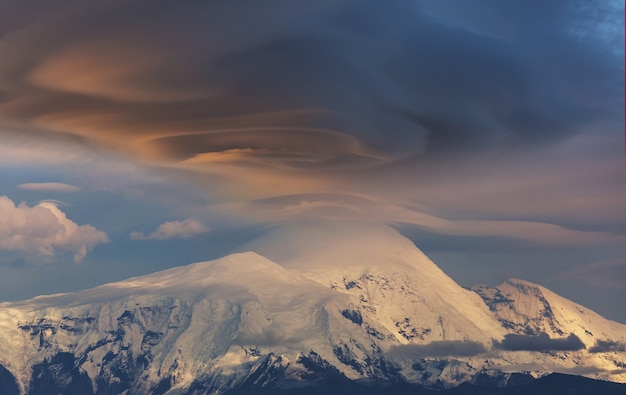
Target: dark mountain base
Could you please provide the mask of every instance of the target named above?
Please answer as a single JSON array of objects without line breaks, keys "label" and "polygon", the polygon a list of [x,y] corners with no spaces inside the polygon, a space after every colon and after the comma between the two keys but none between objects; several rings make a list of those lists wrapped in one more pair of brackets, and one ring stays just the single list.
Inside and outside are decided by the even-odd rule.
[{"label": "dark mountain base", "polygon": [[406,384],[398,384],[387,386],[375,386],[343,381],[328,382],[316,387],[294,388],[287,389],[273,388],[241,389],[230,390],[224,394],[229,395],[374,395],[433,395],[437,394],[446,395],[582,395],[626,395],[626,384],[599,381],[582,377],[560,374],[552,374],[527,384],[506,388],[483,387],[470,384],[463,384],[459,387],[447,390],[437,390]]},{"label": "dark mountain base", "polygon": [[[236,386],[240,387],[224,392],[228,395],[423,395],[527,395],[626,395],[626,384],[615,383],[595,380],[579,376],[560,374],[552,374],[537,380],[521,374],[513,381],[509,380],[509,386],[504,388],[496,387],[498,381],[478,380],[478,385],[465,383],[453,389],[427,388],[397,381],[386,385],[350,381],[333,368],[314,359],[314,355],[304,361],[311,370],[311,377],[301,383],[281,381],[283,371],[278,371],[271,364],[258,370],[245,381]],[[87,375],[76,367],[76,360],[72,354],[60,353],[53,358],[33,366],[33,374],[28,395],[34,395],[56,393],[67,395],[85,395],[93,393],[91,381]],[[100,377],[96,379],[98,386],[97,394],[115,394],[124,393],[135,395],[147,393],[162,394],[170,390],[170,382],[166,379],[154,388],[148,389],[136,384],[137,372],[126,365],[116,376],[120,380],[113,380],[115,385],[108,384]],[[0,395],[19,395],[19,389],[16,379],[7,369],[0,365]],[[200,395],[214,392],[211,383],[203,380],[194,382],[186,394]]]},{"label": "dark mountain base", "polygon": [[7,395],[19,395],[19,388],[17,382],[15,378],[4,366],[0,365],[0,394]]},{"label": "dark mountain base", "polygon": [[575,376],[555,373],[544,377],[525,385],[502,388],[483,388],[468,384],[463,384],[456,388],[443,392],[456,395],[522,395],[530,394],[537,395],[595,395],[604,394],[609,395],[626,394],[626,384],[615,383],[595,380],[579,376]]},{"label": "dark mountain base", "polygon": [[[388,385],[369,385],[350,381],[346,379],[327,380],[314,386],[291,388],[276,388],[272,385],[262,388],[244,388],[228,390],[224,395],[386,395],[390,394],[399,395],[522,395],[530,394],[537,395],[626,395],[626,384],[599,381],[578,376],[559,374],[552,374],[527,384],[502,388],[476,386],[471,384],[463,384],[456,388],[445,390],[428,389],[420,386],[403,383]],[[64,377],[64,386],[44,373],[31,381],[31,394],[49,393],[50,389],[62,394],[85,394],[92,393],[88,378],[78,375],[74,377]],[[11,373],[0,365],[0,394],[7,395],[19,395],[19,390],[15,379]],[[190,389],[192,393],[204,393],[205,388]],[[117,393],[109,388],[102,393],[112,394]]]}]

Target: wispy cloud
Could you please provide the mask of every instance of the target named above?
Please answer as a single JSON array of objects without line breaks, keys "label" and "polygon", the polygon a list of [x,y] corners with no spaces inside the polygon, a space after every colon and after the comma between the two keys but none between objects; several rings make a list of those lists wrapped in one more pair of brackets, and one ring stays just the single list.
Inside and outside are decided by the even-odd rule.
[{"label": "wispy cloud", "polygon": [[0,250],[15,251],[45,256],[53,256],[59,251],[72,251],[76,263],[80,262],[95,245],[108,242],[107,234],[90,225],[80,225],[67,218],[66,214],[59,209],[57,205],[51,202],[42,202],[32,207],[24,203],[17,205],[7,196],[0,196]]},{"label": "wispy cloud", "polygon": [[80,191],[80,188],[76,186],[64,183],[48,182],[43,183],[23,183],[18,185],[18,188],[24,190],[36,191],[47,192],[57,192],[70,193]]},{"label": "wispy cloud", "polygon": [[571,268],[558,274],[555,279],[568,281],[572,280],[576,280],[586,284],[616,288],[626,288],[626,258],[614,259],[591,263]]},{"label": "wispy cloud", "polygon": [[209,232],[209,229],[200,222],[192,218],[188,218],[182,221],[172,221],[166,222],[158,226],[156,230],[148,234],[136,231],[130,234],[130,238],[134,240],[148,240],[153,239],[158,240],[182,238],[191,238],[200,234]]}]

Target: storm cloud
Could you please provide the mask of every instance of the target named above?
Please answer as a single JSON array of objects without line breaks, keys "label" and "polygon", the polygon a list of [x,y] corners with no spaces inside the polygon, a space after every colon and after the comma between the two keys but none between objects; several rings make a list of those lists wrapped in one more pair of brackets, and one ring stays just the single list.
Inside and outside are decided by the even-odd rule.
[{"label": "storm cloud", "polygon": [[[610,84],[621,82],[621,72],[611,66],[615,56],[608,48],[581,39],[580,25],[593,30],[594,24],[579,2],[554,1],[548,6],[496,5],[494,11],[507,15],[523,11],[519,24],[533,20],[533,31],[542,31],[542,41],[476,28],[496,21],[495,14],[467,20],[453,28],[449,14],[432,2],[324,1],[306,4],[275,0],[259,4],[236,2],[171,3],[138,1],[90,5],[67,1],[59,5],[31,1],[3,6],[0,87],[4,94],[0,108],[0,122],[20,129],[79,136],[87,143],[119,151],[148,162],[185,164],[192,167],[255,166],[301,171],[365,168],[427,155],[471,153],[502,147],[559,141],[579,131],[586,124],[609,111],[590,98],[618,99],[621,93]],[[564,75],[555,68],[575,56],[576,63]],[[44,10],[27,12],[34,2]],[[448,7],[465,7],[462,2],[449,2]],[[603,84],[580,83],[601,80]]]},{"label": "storm cloud", "polygon": [[537,335],[527,335],[507,334],[501,342],[494,341],[493,346],[498,349],[510,351],[542,351],[546,352],[553,351],[578,351],[586,348],[584,344],[575,334],[571,334],[566,338],[560,338],[556,339],[550,338],[548,334],[544,333],[540,333]]},{"label": "storm cloud", "polygon": [[593,353],[608,352],[626,352],[626,343],[624,343],[608,340],[597,340],[595,345],[590,348],[589,352]]}]

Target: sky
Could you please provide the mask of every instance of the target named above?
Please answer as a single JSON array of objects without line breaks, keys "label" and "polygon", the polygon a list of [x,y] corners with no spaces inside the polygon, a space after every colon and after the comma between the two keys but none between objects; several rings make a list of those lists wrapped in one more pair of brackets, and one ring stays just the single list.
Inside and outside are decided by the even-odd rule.
[{"label": "sky", "polygon": [[213,1],[110,0],[106,2],[23,0],[0,0],[0,300],[17,300],[43,294],[72,291],[180,265],[217,258],[273,228],[306,221],[389,224],[405,234],[461,286],[496,285],[512,277],[536,282],[613,320],[626,323],[626,171],[624,145],[624,5],[623,1],[544,0],[417,0]]}]

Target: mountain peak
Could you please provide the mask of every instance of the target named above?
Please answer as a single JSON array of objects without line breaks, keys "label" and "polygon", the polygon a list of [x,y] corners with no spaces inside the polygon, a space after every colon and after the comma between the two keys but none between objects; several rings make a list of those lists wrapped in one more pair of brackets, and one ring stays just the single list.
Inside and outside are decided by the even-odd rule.
[{"label": "mountain peak", "polygon": [[[516,279],[510,279],[495,287],[480,286],[473,288],[483,299],[497,318],[508,329],[520,335],[546,335],[554,339],[562,339],[568,336],[576,336],[592,354],[599,349],[598,345],[604,344],[611,338],[610,344],[615,344],[617,349],[626,349],[626,326],[622,324],[606,319],[590,309],[569,300],[540,285],[528,281]],[[608,366],[621,367],[622,363],[610,356],[603,356],[593,355],[593,359],[602,360],[604,365],[609,360]],[[624,373],[617,370],[613,379],[624,382]]]},{"label": "mountain peak", "polygon": [[266,283],[279,284],[291,283],[303,280],[303,278],[255,252],[248,251],[233,254],[211,261],[200,262],[172,268],[146,275],[130,278],[122,281],[114,282],[74,293],[68,293],[40,296],[26,301],[8,302],[0,304],[4,307],[17,307],[30,306],[47,307],[95,303],[105,300],[116,300],[143,295],[164,295],[178,297],[195,297],[192,295],[202,295],[214,289],[228,287],[242,290],[253,289],[256,284],[262,284]]},{"label": "mountain peak", "polygon": [[501,285],[507,284],[511,286],[518,287],[523,289],[525,288],[530,289],[543,290],[547,290],[546,288],[538,284],[525,280],[517,278],[509,278]]},{"label": "mountain peak", "polygon": [[306,274],[310,277],[316,277],[322,282],[349,274],[360,274],[372,271],[419,271],[424,275],[445,278],[450,281],[449,277],[436,265],[410,240],[391,227],[386,225],[363,223],[324,223],[309,222],[305,223],[294,223],[277,227],[239,249],[255,251],[287,268]]}]

